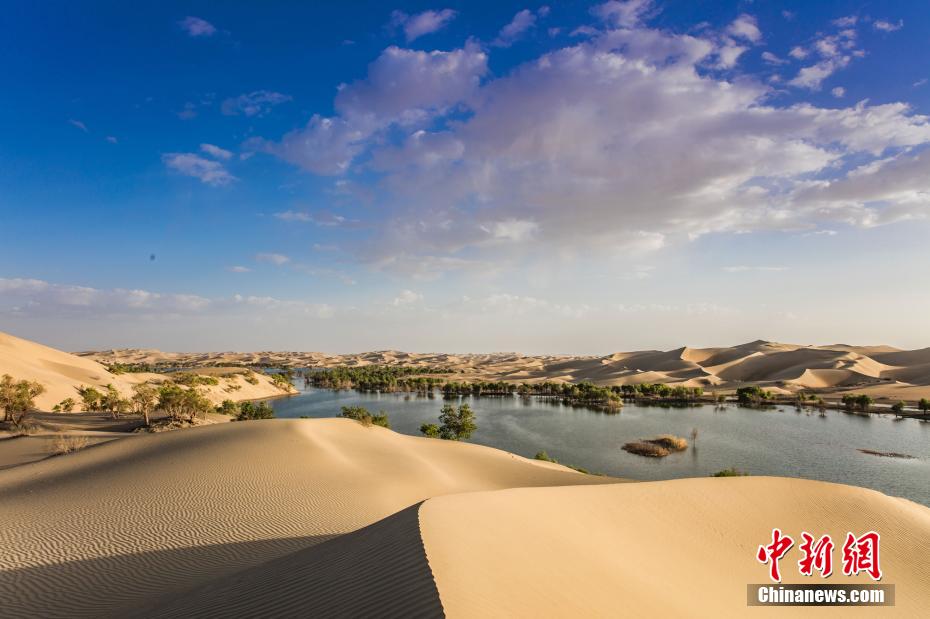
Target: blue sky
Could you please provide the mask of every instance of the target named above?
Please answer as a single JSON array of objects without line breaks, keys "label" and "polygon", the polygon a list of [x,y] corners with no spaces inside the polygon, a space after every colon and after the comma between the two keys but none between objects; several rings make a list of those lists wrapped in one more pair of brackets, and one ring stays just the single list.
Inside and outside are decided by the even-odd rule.
[{"label": "blue sky", "polygon": [[633,348],[731,344],[758,338],[815,343],[889,343],[912,348],[930,344],[926,305],[930,115],[930,7],[917,2],[656,2],[631,0],[600,3],[151,3],[8,3],[0,27],[3,87],[0,106],[0,329],[69,349],[136,346],[170,349],[434,350],[593,354]]}]

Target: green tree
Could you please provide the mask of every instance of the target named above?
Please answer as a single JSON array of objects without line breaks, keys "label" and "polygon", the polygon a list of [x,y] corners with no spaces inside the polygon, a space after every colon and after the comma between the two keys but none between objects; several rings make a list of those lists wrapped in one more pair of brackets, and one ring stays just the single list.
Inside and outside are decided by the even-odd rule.
[{"label": "green tree", "polygon": [[899,401],[892,405],[891,409],[894,413],[899,414],[903,412],[906,405],[905,401]]},{"label": "green tree", "polygon": [[100,403],[103,398],[103,394],[94,387],[86,387],[82,385],[82,386],[78,388],[78,392],[82,400],[84,410],[90,412],[100,410]]},{"label": "green tree", "polygon": [[450,404],[447,404],[442,407],[439,418],[440,423],[439,432],[440,437],[447,440],[459,440],[468,439],[477,428],[473,411],[467,403],[461,405],[457,408]]},{"label": "green tree", "polygon": [[194,422],[196,418],[205,418],[208,412],[214,410],[211,402],[196,388],[185,389],[175,384],[165,384],[159,389],[158,400],[158,408],[165,412],[172,420]]},{"label": "green tree", "polygon": [[228,399],[222,402],[221,405],[217,406],[216,411],[218,413],[230,416],[238,416],[240,410],[240,406],[232,400]]},{"label": "green tree", "polygon": [[236,419],[238,421],[254,420],[267,419],[271,419],[275,417],[273,408],[266,402],[261,402],[256,405],[251,402],[241,402],[239,413]]},{"label": "green tree", "polygon": [[366,408],[358,406],[342,406],[341,413],[342,417],[356,420],[367,426],[376,425],[390,429],[390,424],[386,412],[382,410],[377,414],[370,413]]},{"label": "green tree", "polygon": [[154,387],[147,383],[133,385],[133,395],[131,399],[131,404],[135,412],[143,417],[146,426],[150,425],[150,417],[155,408],[158,401],[158,393]]},{"label": "green tree", "polygon": [[77,403],[74,399],[69,397],[63,400],[57,404],[52,408],[53,412],[72,412]]},{"label": "green tree", "polygon": [[921,411],[925,413],[930,412],[930,401],[926,398],[922,398],[918,403],[918,407]]},{"label": "green tree", "polygon": [[423,423],[419,428],[421,433],[427,437],[432,438],[440,438],[440,429],[438,425],[429,423]]},{"label": "green tree", "polygon": [[131,405],[130,401],[122,398],[120,393],[111,383],[106,386],[106,391],[100,401],[100,407],[103,411],[107,412],[115,419],[119,419],[120,415],[126,412],[130,409]]},{"label": "green tree", "polygon": [[34,398],[45,392],[45,387],[38,382],[23,380],[15,381],[12,376],[5,374],[0,379],[0,406],[4,413],[4,421],[9,422],[16,426],[20,425],[27,414],[35,408]]}]

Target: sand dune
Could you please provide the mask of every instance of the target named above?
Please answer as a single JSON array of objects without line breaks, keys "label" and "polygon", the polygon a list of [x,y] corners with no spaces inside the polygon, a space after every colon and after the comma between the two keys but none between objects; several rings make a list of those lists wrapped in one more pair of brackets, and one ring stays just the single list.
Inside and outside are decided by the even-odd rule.
[{"label": "sand dune", "polygon": [[799,390],[816,390],[835,397],[848,392],[868,392],[876,398],[891,400],[905,393],[911,398],[930,397],[930,348],[908,351],[880,345],[862,346],[839,344],[828,346],[807,346],[757,340],[732,347],[698,348],[683,347],[667,351],[652,350],[614,353],[603,356],[527,356],[514,353],[473,354],[413,353],[386,351],[338,355],[310,352],[216,353],[165,353],[132,349],[80,353],[86,357],[102,361],[149,362],[165,361],[201,367],[234,363],[249,364],[258,361],[292,367],[362,366],[375,364],[448,369],[455,373],[455,380],[504,380],[513,382],[566,381],[590,381],[603,386],[650,382],[728,390],[747,384],[758,384],[777,392],[786,394]]},{"label": "sand dune", "polygon": [[[103,387],[111,383],[125,396],[131,396],[133,385],[146,382],[158,383],[167,379],[166,375],[151,373],[137,373],[113,374],[103,365],[92,357],[74,355],[0,332],[0,375],[8,374],[17,379],[33,380],[42,384],[47,390],[35,400],[39,410],[49,410],[56,404],[67,398],[79,399],[77,389],[82,386]],[[240,400],[265,398],[283,394],[266,375],[255,374],[257,385],[246,381],[244,375],[232,375],[228,378],[221,379],[219,385],[204,386],[203,391],[211,401],[218,403],[225,399]],[[153,351],[140,351],[139,355],[150,359],[148,363],[155,363],[154,359],[162,360],[166,355]]]},{"label": "sand dune", "polygon": [[147,607],[150,601],[320,543],[338,535],[364,527],[430,497],[450,493],[529,486],[611,483],[611,478],[584,475],[550,463],[542,463],[481,446],[408,436],[342,419],[278,420],[215,425],[156,435],[134,435],[72,454],[0,471],[0,616],[120,616],[129,610]]},{"label": "sand dune", "polygon": [[[745,613],[745,585],[766,581],[766,569],[754,560],[754,549],[776,525],[797,536],[802,529],[841,537],[847,531],[880,530],[884,583],[897,585],[897,604],[893,616],[920,616],[930,602],[930,508],[868,490],[819,482],[774,478],[696,479],[631,484],[588,475],[481,446],[408,436],[342,419],[260,421],[202,427],[174,433],[130,437],[57,458],[0,471],[0,606],[5,617],[256,617],[279,616],[517,617],[638,616],[737,616]],[[754,609],[756,614],[778,616],[806,614],[802,608]],[[783,562],[786,583],[802,581],[789,561]],[[818,615],[847,616],[848,609],[818,609]]]}]

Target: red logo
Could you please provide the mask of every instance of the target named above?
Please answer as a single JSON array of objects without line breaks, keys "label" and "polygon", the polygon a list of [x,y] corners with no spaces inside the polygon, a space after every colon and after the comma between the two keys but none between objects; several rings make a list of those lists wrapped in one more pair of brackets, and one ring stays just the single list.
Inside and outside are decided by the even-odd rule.
[{"label": "red logo", "polygon": [[[880,535],[874,531],[869,531],[857,538],[852,532],[848,532],[842,550],[842,569],[845,576],[854,576],[864,571],[875,581],[882,579],[879,556]],[[801,575],[812,576],[816,570],[822,578],[828,578],[833,572],[833,557],[834,543],[829,535],[824,535],[818,539],[808,532],[802,532],[799,548],[803,556],[797,563]],[[773,528],[771,543],[759,546],[755,557],[760,563],[769,565],[769,576],[772,581],[781,583],[781,576],[779,562],[795,544],[793,538],[782,533],[781,529]]]}]

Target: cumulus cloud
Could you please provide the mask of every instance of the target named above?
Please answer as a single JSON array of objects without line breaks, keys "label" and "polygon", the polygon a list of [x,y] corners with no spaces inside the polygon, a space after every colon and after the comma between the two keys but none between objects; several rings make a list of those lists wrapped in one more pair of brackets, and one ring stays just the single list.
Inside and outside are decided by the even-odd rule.
[{"label": "cumulus cloud", "polygon": [[757,21],[755,17],[747,14],[742,14],[727,27],[726,32],[735,38],[740,38],[753,43],[757,43],[762,39],[762,34],[758,27]]},{"label": "cumulus cloud", "polygon": [[393,11],[391,18],[391,26],[402,28],[407,41],[410,42],[420,37],[437,31],[443,28],[456,17],[457,12],[448,8],[437,11],[429,10],[414,15],[410,15],[398,10]]},{"label": "cumulus cloud", "polygon": [[260,253],[255,256],[256,261],[265,263],[269,263],[280,266],[290,262],[290,258],[286,255],[275,253]]},{"label": "cumulus cloud", "polygon": [[179,27],[192,37],[209,37],[215,34],[217,30],[213,24],[201,18],[193,16],[188,16],[179,22]]},{"label": "cumulus cloud", "polygon": [[895,23],[885,20],[880,19],[873,22],[873,27],[877,30],[887,32],[891,32],[899,30],[904,27],[904,23],[902,19]]},{"label": "cumulus cloud", "polygon": [[536,22],[536,15],[528,9],[524,9],[515,14],[511,21],[501,29],[494,43],[496,46],[507,47],[511,45],[520,38],[529,30],[535,26]]},{"label": "cumulus cloud", "polygon": [[216,186],[220,186],[228,184],[237,179],[220,162],[202,157],[194,153],[167,153],[162,156],[163,163],[170,169],[184,175],[196,178],[205,184]]},{"label": "cumulus cloud", "polygon": [[837,86],[839,87],[835,87],[831,90],[831,94],[835,97],[837,98],[841,98],[846,95],[845,94],[845,88],[841,87]]},{"label": "cumulus cloud", "polygon": [[221,105],[221,112],[225,115],[243,115],[249,117],[260,117],[265,115],[275,106],[292,100],[291,96],[276,92],[264,90],[259,90],[224,100]]},{"label": "cumulus cloud", "polygon": [[[486,53],[472,44],[446,53],[387,48],[369,67],[367,77],[339,89],[333,117],[314,116],[306,127],[260,145],[264,150],[316,174],[345,174],[356,169],[372,175],[380,197],[379,224],[356,254],[376,267],[425,278],[455,269],[482,269],[520,255],[572,257],[594,252],[646,252],[711,233],[787,230],[803,232],[834,221],[870,225],[927,212],[920,199],[919,175],[907,176],[903,191],[886,193],[877,203],[851,194],[838,198],[839,188],[854,179],[851,166],[930,146],[930,121],[901,103],[830,109],[805,103],[779,104],[771,87],[748,76],[723,78],[715,67],[733,64],[743,50],[735,33],[682,34],[646,27],[651,3],[614,0],[594,9],[605,25],[585,39],[527,61],[506,74],[488,78]],[[801,68],[792,85],[813,89],[859,53],[854,30],[847,29],[825,34],[788,54],[795,59],[816,53],[817,62]],[[738,28],[740,41],[754,43],[755,34],[745,19]],[[881,179],[904,162],[884,166]]]},{"label": "cumulus cloud", "polygon": [[653,9],[653,0],[610,0],[602,4],[597,5],[590,10],[592,14],[614,27],[628,28],[638,25]]},{"label": "cumulus cloud", "polygon": [[200,146],[200,150],[214,158],[222,160],[227,160],[232,159],[233,153],[218,146],[206,143],[202,143]]}]

